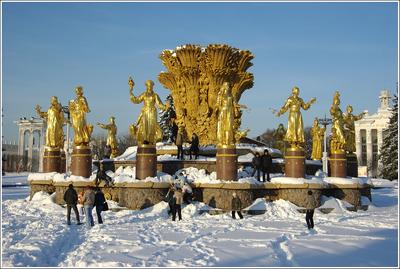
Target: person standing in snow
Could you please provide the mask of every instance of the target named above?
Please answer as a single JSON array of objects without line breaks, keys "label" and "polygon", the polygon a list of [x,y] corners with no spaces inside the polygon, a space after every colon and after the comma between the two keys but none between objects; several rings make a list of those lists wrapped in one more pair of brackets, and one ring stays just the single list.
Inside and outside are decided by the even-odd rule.
[{"label": "person standing in snow", "polygon": [[189,151],[190,155],[190,159],[192,159],[192,154],[194,155],[194,159],[197,159],[199,154],[199,139],[196,133],[194,133],[192,134],[191,145]]},{"label": "person standing in snow", "polygon": [[78,195],[78,201],[77,205],[78,211],[80,214],[81,215],[83,216],[84,214],[83,201],[84,191],[81,191]]},{"label": "person standing in snow", "polygon": [[94,204],[96,208],[96,212],[98,220],[98,223],[100,224],[104,223],[103,222],[101,215],[101,211],[102,212],[104,208],[104,203],[105,205],[106,201],[104,194],[98,186],[96,189],[95,197],[95,201]]},{"label": "person standing in snow", "polygon": [[183,127],[179,127],[176,137],[175,142],[176,147],[177,145],[177,159],[185,160],[184,159],[183,145],[184,139],[184,131]]},{"label": "person standing in snow", "polygon": [[84,207],[86,216],[86,223],[89,228],[92,226],[94,226],[94,222],[92,214],[92,211],[94,206],[95,200],[95,194],[93,191],[91,186],[87,186],[83,198]]},{"label": "person standing in snow", "polygon": [[262,157],[262,164],[263,178],[263,182],[265,182],[265,174],[267,174],[267,181],[270,182],[270,173],[272,166],[272,157],[267,149],[264,150],[264,154]]},{"label": "person standing in snow", "polygon": [[183,202],[183,197],[182,190],[183,189],[179,188],[175,191],[173,198],[174,196],[174,209],[172,217],[172,221],[175,221],[176,217],[176,213],[178,213],[179,220],[182,220],[181,210],[181,206]]},{"label": "person standing in snow", "polygon": [[70,225],[71,225],[70,217],[71,213],[71,208],[73,209],[76,216],[77,221],[77,225],[83,224],[80,222],[79,213],[77,207],[78,196],[76,190],[74,189],[72,184],[69,184],[67,191],[64,193],[64,197],[63,198],[67,205],[67,224]]},{"label": "person standing in snow", "polygon": [[260,162],[262,161],[261,158],[260,154],[257,152],[256,151],[255,155],[252,160],[253,172],[252,176],[254,176],[257,172],[257,180],[260,180],[260,172],[262,167],[261,166],[262,163]]},{"label": "person standing in snow", "polygon": [[165,201],[167,202],[169,206],[168,215],[173,215],[174,213],[175,206],[174,197],[174,186],[172,183],[165,197]]},{"label": "person standing in snow", "polygon": [[312,194],[313,194],[311,190],[310,189],[307,193],[308,202],[306,212],[306,220],[307,226],[309,230],[314,228],[314,219],[313,221],[314,210],[316,206],[315,204],[315,200]]},{"label": "person standing in snow", "polygon": [[237,212],[240,219],[243,219],[243,215],[241,213],[241,208],[242,206],[240,198],[238,197],[237,196],[236,192],[235,192],[231,195],[233,196],[231,205],[232,209],[232,218],[235,219],[236,219],[235,214]]}]

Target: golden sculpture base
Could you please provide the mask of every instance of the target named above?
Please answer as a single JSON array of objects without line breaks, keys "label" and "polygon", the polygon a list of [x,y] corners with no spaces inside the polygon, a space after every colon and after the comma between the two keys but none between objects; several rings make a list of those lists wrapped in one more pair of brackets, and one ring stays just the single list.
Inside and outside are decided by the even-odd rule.
[{"label": "golden sculpture base", "polygon": [[61,151],[60,157],[61,155],[60,162],[60,167],[59,172],[61,173],[65,173],[66,171],[66,156],[65,151]]},{"label": "golden sculpture base", "polygon": [[60,150],[58,149],[53,149],[49,150],[48,148],[45,148],[43,159],[43,171],[44,173],[55,172],[59,172],[60,170],[61,157],[60,156]]},{"label": "golden sculpture base", "polygon": [[157,158],[156,149],[155,145],[140,145],[142,146],[138,146],[136,158],[136,178],[140,180],[146,179],[148,177],[155,177],[157,172]]},{"label": "golden sculpture base", "polygon": [[286,150],[285,157],[285,176],[287,177],[300,178],[304,178],[305,174],[305,153],[303,148],[299,147],[295,148],[289,148]]},{"label": "golden sculpture base", "polygon": [[237,180],[237,160],[236,147],[227,147],[223,148],[217,148],[216,161],[216,168],[217,178],[218,180],[235,181]]},{"label": "golden sculpture base", "polygon": [[345,178],[347,175],[346,170],[346,153],[344,152],[338,152],[340,151],[331,153],[328,159],[329,165],[329,173],[328,173],[330,177],[340,177]]},{"label": "golden sculpture base", "polygon": [[91,177],[92,169],[92,161],[91,152],[90,148],[81,146],[79,147],[74,147],[73,150],[71,157],[71,171],[72,175],[81,176],[87,178]]},{"label": "golden sculpture base", "polygon": [[358,164],[357,155],[353,153],[349,153],[346,155],[347,163],[347,176],[354,177],[358,177]]}]

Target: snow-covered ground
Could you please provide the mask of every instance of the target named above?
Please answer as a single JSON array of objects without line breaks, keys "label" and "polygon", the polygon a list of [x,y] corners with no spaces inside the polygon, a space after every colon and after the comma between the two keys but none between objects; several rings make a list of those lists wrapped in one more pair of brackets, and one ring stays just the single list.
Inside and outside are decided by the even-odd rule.
[{"label": "snow-covered ground", "polygon": [[[267,213],[260,215],[245,215],[244,220],[232,220],[228,213],[219,215],[199,214],[199,210],[208,206],[200,203],[185,206],[183,210],[183,222],[172,222],[167,216],[167,204],[163,202],[142,211],[126,210],[117,212],[109,211],[103,213],[105,221],[103,225],[95,225],[91,230],[83,225],[74,225],[75,217],[72,213],[73,226],[66,225],[66,209],[52,202],[53,196],[43,193],[37,193],[32,201],[22,200],[2,200],[2,266],[59,266],[63,267],[96,266],[100,267],[121,266],[318,266],[398,266],[398,183],[389,188],[372,189],[373,203],[367,211],[350,212],[343,209],[343,201],[325,198],[323,206],[336,208],[332,213],[324,214],[315,210],[315,231],[308,231],[305,224],[304,215],[298,212],[293,204],[280,200],[270,203],[260,200],[256,201],[253,208],[265,209]],[[109,201],[110,207],[116,207],[116,203]]]}]

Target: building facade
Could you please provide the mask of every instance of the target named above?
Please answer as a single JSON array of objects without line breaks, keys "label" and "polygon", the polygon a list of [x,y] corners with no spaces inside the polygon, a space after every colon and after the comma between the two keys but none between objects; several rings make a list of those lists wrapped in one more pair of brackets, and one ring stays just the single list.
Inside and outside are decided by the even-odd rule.
[{"label": "building facade", "polygon": [[380,103],[377,113],[370,115],[366,114],[361,120],[355,122],[356,152],[358,160],[359,170],[359,175],[364,176],[377,177],[381,167],[378,157],[380,153],[380,148],[383,142],[383,130],[389,127],[389,122],[392,112],[389,104],[391,99],[389,91],[382,90],[379,97]]}]

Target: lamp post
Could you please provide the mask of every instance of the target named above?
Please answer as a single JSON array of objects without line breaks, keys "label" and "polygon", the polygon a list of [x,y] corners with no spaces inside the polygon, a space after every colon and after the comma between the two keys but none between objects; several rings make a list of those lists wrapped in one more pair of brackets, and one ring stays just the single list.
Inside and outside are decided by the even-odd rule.
[{"label": "lamp post", "polygon": [[322,118],[318,119],[318,123],[324,126],[325,130],[324,135],[324,148],[322,160],[323,162],[323,172],[328,173],[328,166],[327,149],[327,131],[326,126],[330,124],[332,124],[332,119],[326,117],[326,113],[324,117],[325,118]]},{"label": "lamp post", "polygon": [[66,133],[67,147],[65,155],[66,154],[65,160],[66,162],[66,173],[70,172],[69,171],[69,137],[69,133],[70,119],[70,115],[69,106],[62,106],[62,110],[66,115],[67,113],[67,118],[66,125],[67,123]]}]

